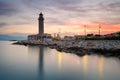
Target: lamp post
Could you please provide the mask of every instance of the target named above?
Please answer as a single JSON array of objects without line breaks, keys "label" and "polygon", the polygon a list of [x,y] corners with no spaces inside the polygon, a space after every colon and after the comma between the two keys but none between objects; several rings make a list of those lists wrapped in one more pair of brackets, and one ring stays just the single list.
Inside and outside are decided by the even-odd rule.
[{"label": "lamp post", "polygon": [[102,34],[100,33],[101,31],[101,25],[99,23],[99,36]]},{"label": "lamp post", "polygon": [[84,25],[84,33],[86,37],[86,25]]},{"label": "lamp post", "polygon": [[84,40],[86,37],[86,25],[84,25]]}]

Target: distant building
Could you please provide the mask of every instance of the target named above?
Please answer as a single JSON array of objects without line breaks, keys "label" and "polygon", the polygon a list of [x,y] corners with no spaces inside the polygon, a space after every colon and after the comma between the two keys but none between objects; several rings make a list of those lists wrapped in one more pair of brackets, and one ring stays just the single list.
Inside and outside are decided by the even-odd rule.
[{"label": "distant building", "polygon": [[120,37],[120,32],[114,32],[116,33],[111,33],[103,36],[107,37]]},{"label": "distant building", "polygon": [[28,35],[28,40],[38,40],[39,39],[39,35],[37,34],[35,35]]},{"label": "distant building", "polygon": [[75,37],[73,36],[64,36],[63,40],[70,41],[76,40],[75,39]]},{"label": "distant building", "polygon": [[54,33],[53,40],[61,40],[61,38],[59,33]]},{"label": "distant building", "polygon": [[84,35],[74,35],[75,39],[78,40],[84,39],[86,36]]}]

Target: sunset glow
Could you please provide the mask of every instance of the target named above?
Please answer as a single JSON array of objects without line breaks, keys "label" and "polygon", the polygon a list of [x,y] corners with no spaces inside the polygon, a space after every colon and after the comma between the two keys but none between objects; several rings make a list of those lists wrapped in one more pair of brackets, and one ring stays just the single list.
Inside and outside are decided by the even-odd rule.
[{"label": "sunset glow", "polygon": [[99,23],[101,26],[101,34],[106,34],[114,32],[120,31],[120,7],[120,1],[118,0],[98,0],[100,1],[94,0],[23,0],[0,0],[0,34],[19,34],[24,35],[33,34],[37,34],[38,32],[38,17],[40,12],[43,12],[45,20],[45,33],[51,33],[51,34],[60,32],[60,33],[64,35],[71,34],[76,34],[83,35],[84,33],[84,25],[86,25],[86,33],[91,33],[98,34]]}]

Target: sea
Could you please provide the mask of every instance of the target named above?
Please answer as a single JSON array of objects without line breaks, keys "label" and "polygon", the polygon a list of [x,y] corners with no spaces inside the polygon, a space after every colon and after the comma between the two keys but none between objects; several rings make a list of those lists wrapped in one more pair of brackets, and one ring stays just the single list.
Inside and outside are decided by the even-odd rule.
[{"label": "sea", "polygon": [[111,57],[105,57],[101,55],[89,55],[79,56],[73,53],[70,53],[60,52],[55,49],[52,49],[48,47],[40,46],[30,46],[16,45],[12,45],[13,41],[0,41],[0,80],[120,80],[120,60],[119,58]]}]

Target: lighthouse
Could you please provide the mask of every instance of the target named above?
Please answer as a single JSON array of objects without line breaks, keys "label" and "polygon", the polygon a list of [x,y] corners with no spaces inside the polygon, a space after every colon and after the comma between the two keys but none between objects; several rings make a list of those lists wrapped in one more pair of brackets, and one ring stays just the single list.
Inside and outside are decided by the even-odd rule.
[{"label": "lighthouse", "polygon": [[[39,14],[38,23],[38,34],[28,35],[28,40],[50,40],[51,36],[51,34],[44,33],[44,18],[42,13]],[[48,37],[50,38],[45,38]]]},{"label": "lighthouse", "polygon": [[44,21],[43,14],[41,13],[39,14],[38,23],[38,29],[39,27],[38,31],[39,33],[38,32],[39,36],[42,36],[44,33]]}]

